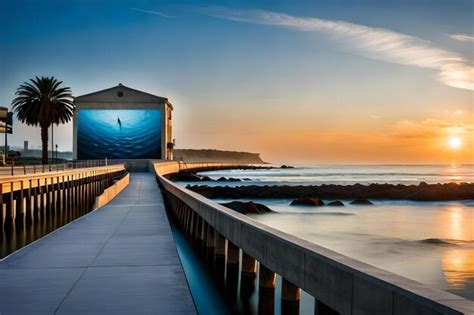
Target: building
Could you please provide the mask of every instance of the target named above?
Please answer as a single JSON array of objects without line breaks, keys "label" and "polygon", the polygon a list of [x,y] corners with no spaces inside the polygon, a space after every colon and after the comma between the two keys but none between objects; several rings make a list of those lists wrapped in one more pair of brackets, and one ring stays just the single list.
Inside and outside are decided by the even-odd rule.
[{"label": "building", "polygon": [[172,113],[173,107],[167,98],[161,97],[120,85],[74,98],[76,108],[73,121],[73,158],[79,160],[102,159],[158,159],[171,160],[173,144],[172,139]]}]

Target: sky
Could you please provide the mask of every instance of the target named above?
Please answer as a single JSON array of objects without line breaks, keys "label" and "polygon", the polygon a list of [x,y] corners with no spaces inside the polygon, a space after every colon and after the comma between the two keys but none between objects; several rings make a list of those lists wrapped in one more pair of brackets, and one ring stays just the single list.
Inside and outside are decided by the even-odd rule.
[{"label": "sky", "polygon": [[[269,162],[295,164],[424,163],[474,163],[474,69],[473,1],[459,0],[267,1],[106,1],[0,0],[0,106],[9,106],[19,85],[37,75],[53,75],[71,87],[75,96],[114,86],[119,83],[167,98],[174,104],[173,127],[178,148],[210,148],[261,153],[263,159]],[[9,142],[20,145],[27,139],[32,147],[40,144],[39,130],[15,122],[15,131]],[[55,138],[60,150],[72,150],[72,124],[55,128]]]}]

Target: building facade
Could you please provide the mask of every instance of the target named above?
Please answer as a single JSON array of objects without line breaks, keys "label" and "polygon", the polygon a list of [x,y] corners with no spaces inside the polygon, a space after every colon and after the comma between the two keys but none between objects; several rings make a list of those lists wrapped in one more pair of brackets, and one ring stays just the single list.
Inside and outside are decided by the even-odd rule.
[{"label": "building facade", "polygon": [[73,121],[73,149],[74,159],[80,160],[101,159],[156,159],[171,160],[173,144],[172,135],[172,113],[173,107],[167,98],[161,97],[127,87],[121,84],[113,87],[74,98],[76,109]]}]

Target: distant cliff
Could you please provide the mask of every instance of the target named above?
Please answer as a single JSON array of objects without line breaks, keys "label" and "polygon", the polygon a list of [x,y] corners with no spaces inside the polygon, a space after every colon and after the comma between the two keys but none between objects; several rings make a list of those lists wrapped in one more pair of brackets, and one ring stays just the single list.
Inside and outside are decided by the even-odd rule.
[{"label": "distant cliff", "polygon": [[212,161],[225,162],[247,163],[256,164],[263,164],[265,163],[261,158],[259,153],[240,152],[232,151],[226,151],[206,149],[173,149],[174,160],[181,160],[189,162],[198,162],[207,161],[214,162]]}]

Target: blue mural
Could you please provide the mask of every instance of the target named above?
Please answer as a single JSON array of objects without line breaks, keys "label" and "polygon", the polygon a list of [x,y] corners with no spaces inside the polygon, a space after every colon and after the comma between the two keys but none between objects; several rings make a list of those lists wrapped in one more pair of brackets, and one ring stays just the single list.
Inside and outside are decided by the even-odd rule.
[{"label": "blue mural", "polygon": [[159,110],[80,110],[78,114],[77,123],[77,158],[81,160],[92,159],[135,159],[157,159],[161,158],[161,114]]}]

